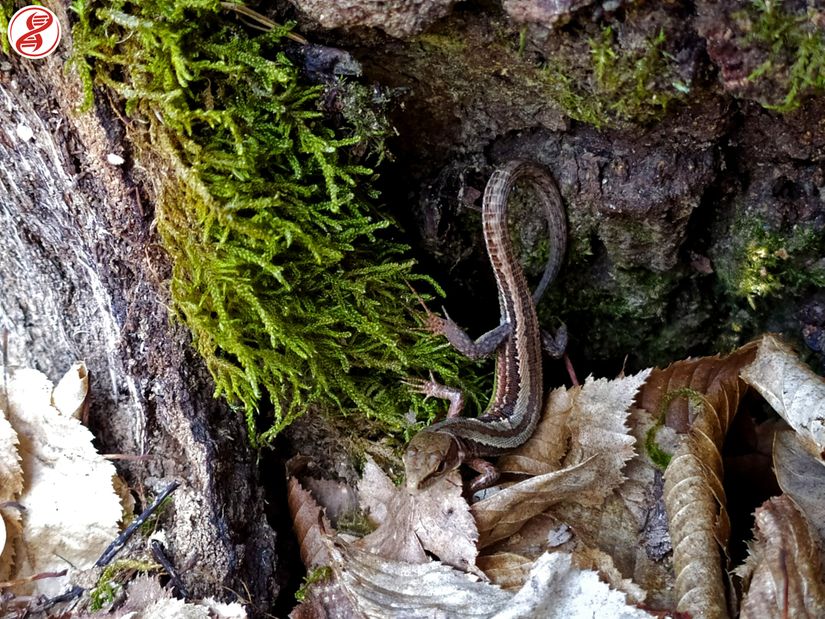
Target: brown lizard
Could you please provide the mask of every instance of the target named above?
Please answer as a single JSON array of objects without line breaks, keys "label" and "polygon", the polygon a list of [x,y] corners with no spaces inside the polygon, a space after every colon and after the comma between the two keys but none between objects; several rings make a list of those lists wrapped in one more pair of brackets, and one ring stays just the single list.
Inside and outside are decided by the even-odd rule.
[{"label": "brown lizard", "polygon": [[[428,327],[434,332],[443,334],[457,350],[471,358],[480,358],[498,350],[493,396],[485,412],[477,418],[459,417],[463,402],[462,393],[429,380],[408,379],[407,384],[420,393],[449,399],[451,403],[446,419],[425,428],[413,437],[404,456],[408,487],[413,489],[422,487],[465,462],[480,474],[470,484],[471,492],[491,485],[498,477],[498,471],[483,458],[502,454],[524,443],[533,433],[541,414],[543,396],[542,345],[558,358],[565,347],[540,330],[535,305],[560,270],[566,248],[567,234],[565,214],[557,187],[551,175],[544,167],[532,162],[512,161],[495,170],[485,188],[482,210],[483,229],[486,246],[497,284],[501,316],[500,325],[474,341],[448,317],[441,318],[429,312]],[[539,197],[547,217],[550,240],[550,255],[541,281],[531,296],[522,267],[517,262],[507,228],[507,204],[514,184],[521,179],[529,181]],[[563,328],[558,335],[567,339]]]}]

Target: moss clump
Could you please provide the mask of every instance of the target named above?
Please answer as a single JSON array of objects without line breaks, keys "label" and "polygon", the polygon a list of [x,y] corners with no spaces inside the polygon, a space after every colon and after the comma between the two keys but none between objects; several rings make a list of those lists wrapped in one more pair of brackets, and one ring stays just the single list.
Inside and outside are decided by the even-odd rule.
[{"label": "moss clump", "polygon": [[806,95],[814,94],[825,89],[825,38],[821,26],[816,26],[812,7],[806,15],[785,11],[782,3],[775,0],[752,0],[751,7],[735,16],[747,32],[746,41],[763,48],[766,58],[747,78],[753,82],[764,81],[775,84],[778,89],[784,89],[786,93],[777,100],[763,101],[763,107],[785,113],[796,110]]},{"label": "moss clump", "polygon": [[554,98],[570,118],[593,125],[598,128],[648,122],[662,117],[670,103],[684,94],[686,87],[678,82],[669,57],[663,47],[666,39],[663,31],[646,40],[643,47],[626,49],[619,44],[611,26],[602,29],[598,36],[589,40],[590,53],[589,62],[584,71],[586,79],[574,74],[569,66],[552,64],[547,67],[546,73]]},{"label": "moss clump", "polygon": [[0,50],[8,55],[11,50],[7,34],[9,22],[14,12],[14,4],[12,0],[0,0]]},{"label": "moss clump", "polygon": [[122,583],[130,580],[135,573],[146,573],[160,569],[159,565],[153,562],[128,559],[115,561],[105,568],[97,582],[90,592],[90,611],[95,612],[101,610],[115,601],[122,590]]},{"label": "moss clump", "polygon": [[777,295],[781,292],[797,293],[801,289],[807,287],[825,287],[825,265],[821,260],[812,264],[812,256],[814,261],[825,254],[825,238],[821,231],[813,227],[796,225],[789,230],[776,232],[771,230],[765,222],[757,218],[741,218],[731,231],[732,245],[729,254],[720,261],[719,272],[722,283],[733,297],[747,300],[752,309],[756,309],[756,298]]},{"label": "moss clump", "polygon": [[[97,3],[75,0],[75,66],[86,82],[89,102],[94,84],[107,86],[123,98],[137,155],[157,188],[157,227],[172,261],[171,294],[175,312],[192,331],[194,343],[215,380],[217,394],[244,408],[251,438],[260,442],[271,438],[310,406],[379,419],[382,430],[399,431],[411,428],[405,416],[410,408],[420,418],[433,416],[436,405],[411,396],[398,379],[432,370],[452,384],[462,384],[457,376],[458,358],[438,339],[416,329],[416,298],[407,284],[424,279],[414,273],[405,245],[391,240],[391,222],[373,207],[372,172],[364,163],[379,149],[375,135],[346,121],[334,129],[319,111],[322,88],[301,83],[299,71],[284,55],[286,27],[250,35],[213,0],[115,0]],[[274,408],[274,419],[263,425],[256,414],[268,399]],[[359,161],[355,154],[366,141],[371,146]]]}]

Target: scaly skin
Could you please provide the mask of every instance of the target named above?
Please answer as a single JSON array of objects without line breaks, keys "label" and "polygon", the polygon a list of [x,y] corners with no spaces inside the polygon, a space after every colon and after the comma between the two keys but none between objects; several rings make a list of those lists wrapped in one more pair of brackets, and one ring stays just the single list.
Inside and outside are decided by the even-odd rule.
[{"label": "scaly skin", "polygon": [[[446,419],[423,429],[411,441],[404,456],[408,488],[422,488],[445,473],[466,463],[481,473],[470,485],[471,492],[489,485],[498,477],[497,471],[481,458],[499,455],[523,444],[533,433],[540,417],[543,396],[542,373],[542,334],[534,305],[559,271],[565,253],[567,237],[565,214],[555,182],[546,169],[532,162],[512,161],[494,171],[485,189],[482,211],[484,238],[497,283],[501,317],[500,325],[474,342],[450,319],[429,314],[428,325],[434,332],[443,334],[458,350],[474,359],[497,351],[495,391],[486,410],[479,418],[459,417],[458,393],[432,381],[408,380],[408,384],[417,391],[450,399],[453,403]],[[535,293],[531,295],[523,270],[516,260],[507,228],[507,203],[514,184],[521,179],[529,181],[544,206],[550,238],[550,253],[544,275]]]}]

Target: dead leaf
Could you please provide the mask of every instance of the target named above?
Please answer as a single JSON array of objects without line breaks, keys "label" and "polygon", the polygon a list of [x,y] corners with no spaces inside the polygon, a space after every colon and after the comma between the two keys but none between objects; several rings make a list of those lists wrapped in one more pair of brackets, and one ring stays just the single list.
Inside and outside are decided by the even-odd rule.
[{"label": "dead leaf", "polygon": [[437,561],[415,564],[386,558],[340,541],[327,540],[332,559],[331,566],[337,579],[347,591],[356,609],[367,617],[381,619],[389,617],[420,618],[439,617],[490,617],[507,605],[512,595],[495,586],[479,581],[478,577],[453,568]]},{"label": "dead leaf", "polygon": [[[327,541],[335,535],[335,531],[310,492],[304,489],[296,478],[291,476],[288,481],[288,504],[294,527],[299,543],[301,558],[308,572],[320,566],[327,566],[335,560],[328,550]],[[354,610],[350,601],[337,579],[326,578],[307,585],[306,598],[290,614],[290,619],[323,619],[327,617],[346,619],[350,617],[361,617]]]},{"label": "dead leaf", "polygon": [[[557,503],[574,499],[577,503],[599,505],[624,479],[622,472],[624,465],[634,454],[633,445],[635,441],[626,425],[628,410],[649,370],[636,375],[611,381],[589,377],[581,388],[575,387],[567,391],[557,389],[551,393],[546,409],[551,414],[558,412],[565,417],[569,446],[562,464],[565,468],[535,476],[512,485],[473,505],[472,512],[476,519],[480,536],[479,547],[484,547],[515,533],[530,519]],[[507,463],[510,471],[529,473],[554,467],[558,449],[555,438],[545,436],[546,432],[558,433],[558,424],[543,420],[539,430],[524,446],[514,451]],[[550,457],[550,462],[542,462],[542,457]]]},{"label": "dead leaf", "polygon": [[84,405],[88,397],[89,379],[87,367],[83,361],[76,361],[56,385],[52,393],[52,405],[63,415],[80,419]]},{"label": "dead leaf", "polygon": [[750,555],[744,566],[737,571],[743,576],[745,589],[740,619],[767,619],[776,618],[813,619],[825,616],[825,584],[822,579],[821,547],[817,543],[806,519],[790,497],[780,496],[766,501],[755,513],[755,540],[750,547]]},{"label": "dead leaf", "polygon": [[810,524],[817,530],[821,542],[825,547],[825,463],[811,455],[804,447],[796,434],[790,431],[777,432],[775,437],[773,455],[774,468],[778,483],[783,492],[791,498],[802,510]]},{"label": "dead leaf", "polygon": [[[5,412],[0,409],[0,505],[17,500],[23,488],[23,472],[18,447],[19,441],[16,433],[5,416]],[[16,506],[0,507],[0,516],[4,521],[3,525],[4,533],[4,543],[0,552],[0,581],[6,581],[10,579],[14,569],[14,542],[21,529],[20,520],[20,511]]]},{"label": "dead leaf", "polygon": [[813,454],[823,458],[825,451],[825,381],[807,367],[787,345],[770,335],[764,335],[758,344],[758,352],[752,364],[742,370],[741,375],[743,379],[757,390],[780,416],[798,433],[806,448]]},{"label": "dead leaf", "polygon": [[730,529],[725,503],[721,449],[726,434],[746,386],[739,376],[740,369],[751,362],[756,352],[755,344],[750,344],[725,357],[716,356],[676,362],[663,370],[654,370],[640,392],[636,402],[653,416],[664,415],[667,425],[682,434],[682,438],[665,471],[664,500],[667,511],[676,577],[677,610],[708,618],[726,617],[728,612],[720,550],[726,551]]},{"label": "dead leaf", "polygon": [[568,619],[572,617],[609,617],[613,619],[649,619],[653,615],[626,603],[624,594],[613,590],[606,584],[600,581],[598,573],[590,570],[580,570],[572,565],[572,556],[566,553],[545,553],[535,563],[525,584],[504,609],[493,615],[494,619],[519,619],[529,617],[540,617],[544,619]]},{"label": "dead leaf", "polygon": [[509,552],[500,552],[494,554],[479,556],[477,561],[478,567],[482,570],[492,583],[500,586],[506,590],[519,590],[527,579],[533,563],[532,559],[521,555]]},{"label": "dead leaf", "polygon": [[308,491],[304,489],[295,477],[290,477],[288,481],[288,505],[292,519],[294,531],[298,540],[302,561],[308,570],[328,564],[330,560],[323,539],[335,533],[328,519],[324,516],[321,508]]},{"label": "dead leaf", "polygon": [[[112,479],[115,473],[113,465],[98,454],[92,444],[93,436],[76,418],[62,416],[52,405],[52,383],[39,371],[28,369],[17,369],[8,372],[8,418],[18,437],[25,485],[18,501],[24,506],[23,533],[15,543],[17,559],[15,578],[23,578],[41,572],[56,572],[67,568],[81,570],[89,568],[118,533],[117,524],[121,517],[120,502],[112,487]],[[62,592],[70,578],[66,577],[35,580],[18,590],[18,594],[33,593],[56,595]]]},{"label": "dead leaf", "polygon": [[462,496],[462,481],[457,471],[447,474],[422,490],[411,492],[405,487],[395,487],[386,475],[372,460],[368,459],[358,488],[362,498],[362,507],[378,515],[379,528],[357,542],[360,546],[389,559],[395,559],[415,563],[422,563],[429,560],[425,550],[431,552],[445,563],[466,571],[479,573],[475,566],[477,533],[477,529],[466,502]]}]

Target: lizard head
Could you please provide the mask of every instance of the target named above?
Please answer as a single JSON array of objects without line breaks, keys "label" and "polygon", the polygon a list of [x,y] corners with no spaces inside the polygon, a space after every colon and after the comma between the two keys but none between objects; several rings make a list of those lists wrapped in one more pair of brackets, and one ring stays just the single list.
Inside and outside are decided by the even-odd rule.
[{"label": "lizard head", "polygon": [[415,435],[409,444],[403,457],[406,471],[406,483],[409,490],[422,489],[446,473],[456,469],[460,466],[464,458],[464,451],[458,441],[452,435],[442,432],[431,432],[423,431]]}]

